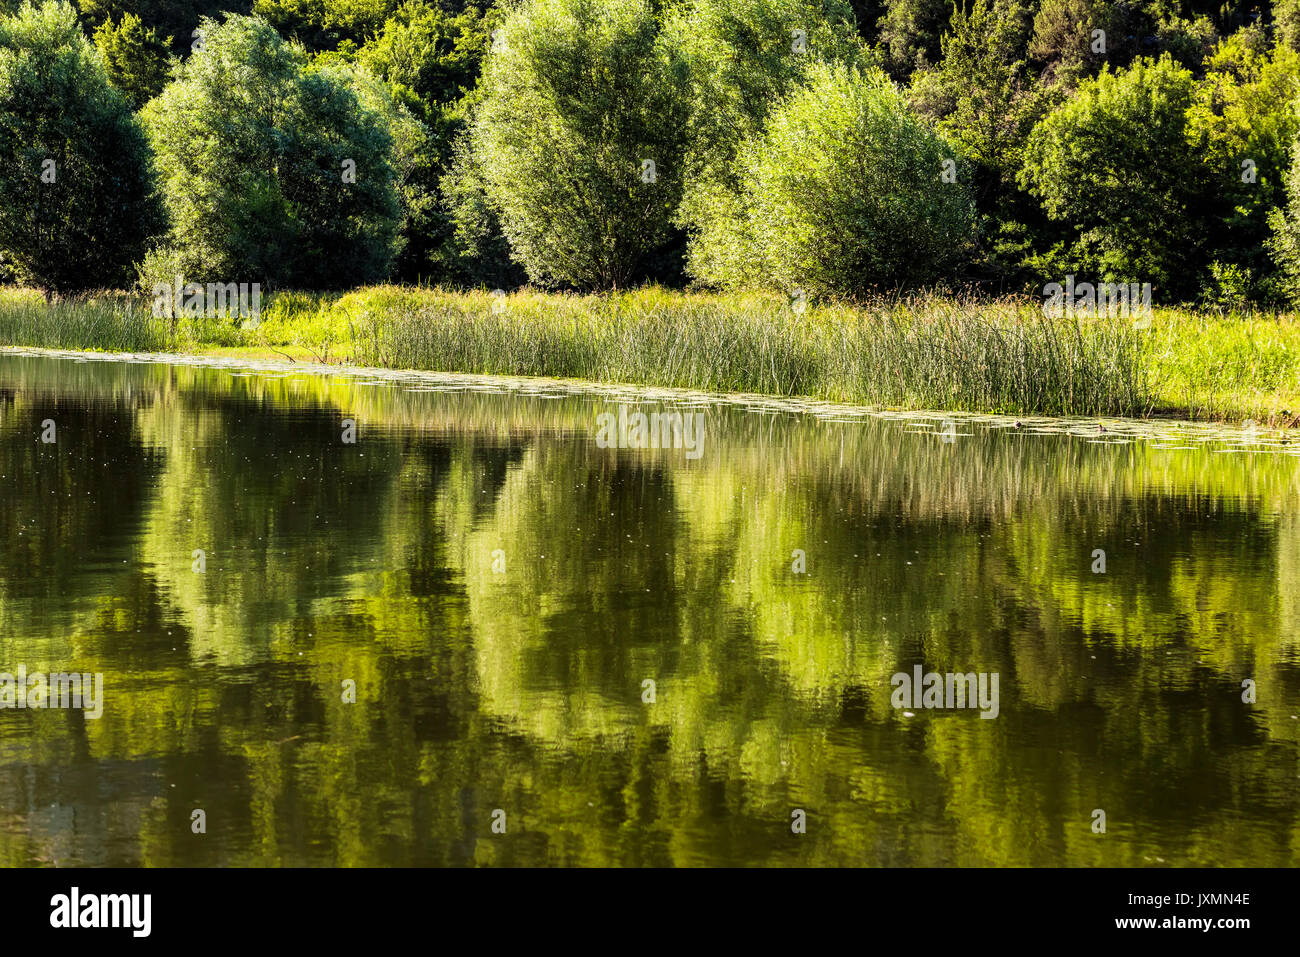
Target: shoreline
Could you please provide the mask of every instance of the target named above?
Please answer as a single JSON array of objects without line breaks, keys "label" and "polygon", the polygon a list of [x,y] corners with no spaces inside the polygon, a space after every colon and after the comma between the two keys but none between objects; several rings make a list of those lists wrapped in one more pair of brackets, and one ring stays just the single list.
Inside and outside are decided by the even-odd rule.
[{"label": "shoreline", "polygon": [[[1081,416],[876,406],[830,401],[813,397],[737,392],[716,392],[629,382],[603,382],[575,378],[509,375],[441,370],[387,368],[340,362],[319,362],[307,349],[299,359],[274,350],[255,347],[211,347],[185,352],[131,352],[0,345],[0,356],[23,356],[72,359],[78,361],[131,362],[236,370],[270,374],[290,373],[360,379],[478,387],[490,385],[524,393],[564,394],[636,400],[657,398],[677,402],[700,402],[815,415],[833,414],[867,418],[910,419],[943,419],[985,422],[1008,428],[1018,421],[1026,427],[1048,424],[1102,423],[1130,437],[1158,437],[1144,434],[1154,425],[1217,431],[1226,436],[1249,434],[1250,426],[1233,425],[1231,419],[1193,418],[1174,410],[1155,410],[1144,416]],[[1255,424],[1261,427],[1286,433],[1300,427],[1294,416],[1287,425]]]},{"label": "shoreline", "polygon": [[1079,417],[1222,423],[1289,430],[1300,426],[1300,328],[1295,314],[1228,314],[1162,307],[1141,327],[1118,316],[1051,320],[1024,298],[978,299],[930,294],[860,303],[811,303],[797,310],[777,294],[680,291],[651,286],[613,295],[553,293],[527,289],[504,295],[385,284],[339,293],[271,293],[254,323],[214,317],[156,318],[125,292],[47,303],[28,290],[0,287],[0,342],[10,347],[266,360],[291,364],[439,372],[682,389],[710,395],[758,395],[867,408],[1022,416]]}]

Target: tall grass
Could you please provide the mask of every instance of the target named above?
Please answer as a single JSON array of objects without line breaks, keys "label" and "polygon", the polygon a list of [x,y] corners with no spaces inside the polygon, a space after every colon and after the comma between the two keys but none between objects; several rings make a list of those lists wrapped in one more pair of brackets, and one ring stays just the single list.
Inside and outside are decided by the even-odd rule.
[{"label": "tall grass", "polygon": [[1050,321],[1024,304],[931,298],[810,309],[802,315],[778,298],[759,296],[703,296],[648,290],[608,297],[517,295],[501,299],[482,293],[452,295],[428,291],[383,289],[345,295],[335,306],[349,317],[354,359],[369,365],[515,375],[565,377],[715,391],[810,397],[877,405],[1053,414],[1139,414],[1153,401],[1137,334],[1122,320]]},{"label": "tall grass", "polygon": [[164,323],[152,317],[150,310],[125,295],[113,293],[47,302],[38,292],[0,288],[0,345],[24,346],[41,348],[141,352],[164,351],[172,340]]},{"label": "tall grass", "polygon": [[339,295],[284,291],[266,299],[258,326],[214,319],[155,320],[145,304],[114,293],[50,303],[34,292],[0,288],[0,344],[119,351],[190,351],[226,348],[393,368],[547,377],[823,399],[879,406],[1068,415],[1140,415],[1157,409],[1197,417],[1293,424],[1300,409],[1300,326],[1293,316],[1224,316],[1159,308],[1149,329],[1139,330],[1123,319],[1045,319],[1039,302],[927,296],[795,309],[774,295],[685,293],[652,288],[611,295],[585,296],[525,291],[502,297],[484,291],[460,293],[418,287],[378,286]]},{"label": "tall grass", "polygon": [[1249,314],[1225,317],[1202,313],[1184,313],[1166,317],[1158,313],[1150,334],[1149,362],[1163,402],[1198,418],[1235,419],[1249,418],[1266,423],[1294,423],[1300,411],[1300,323],[1295,315]]}]

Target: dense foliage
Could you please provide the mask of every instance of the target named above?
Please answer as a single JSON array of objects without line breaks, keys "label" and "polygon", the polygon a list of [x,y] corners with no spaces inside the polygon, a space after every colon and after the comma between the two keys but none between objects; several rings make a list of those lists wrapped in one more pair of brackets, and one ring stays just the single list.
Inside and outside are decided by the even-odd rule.
[{"label": "dense foliage", "polygon": [[[139,215],[109,251],[93,239],[105,221],[68,204],[63,223],[28,221],[40,171],[16,157],[4,168],[0,276],[62,288],[120,281],[122,256],[141,264],[141,228],[155,244],[144,272],[176,266],[330,288],[385,278],[459,286],[537,284],[596,290],[643,282],[812,291],[831,297],[924,285],[1035,292],[1073,272],[1080,280],[1152,283],[1157,301],[1298,303],[1295,151],[1300,133],[1300,0],[1253,4],[1199,0],[159,0],[78,0],[75,10],[0,0],[0,21],[10,34],[35,18],[80,16],[55,61],[78,64],[76,83],[44,85],[0,103],[0,125],[28,156],[39,124],[85,140],[85,117],[125,102],[147,122],[152,153],[129,146],[135,122],[118,106],[118,145],[132,160],[103,159],[123,186],[83,177],[84,202],[119,209],[148,201],[148,167],[157,165],[166,221]],[[369,171],[348,185],[335,174],[344,158]],[[57,114],[33,121],[32,102],[59,102]],[[61,231],[63,245],[32,245],[31,235]],[[84,143],[99,163],[110,146]]]},{"label": "dense foliage", "polygon": [[483,94],[473,120],[469,141],[481,170],[486,201],[499,217],[512,250],[536,283],[562,282],[581,287],[613,288],[640,278],[649,257],[669,240],[671,221],[681,196],[686,110],[684,65],[660,39],[654,13],[646,0],[528,0],[507,19],[482,77]]},{"label": "dense foliage", "polygon": [[348,71],[336,66],[312,66],[262,19],[234,16],[219,24],[204,20],[204,44],[186,62],[179,76],[142,113],[156,156],[172,228],[167,237],[168,249],[153,259],[164,281],[176,271],[198,282],[241,282],[328,288],[382,280],[390,266],[399,219],[393,133],[397,122],[359,94]]},{"label": "dense foliage", "polygon": [[0,19],[0,259],[17,280],[53,293],[123,284],[160,222],[154,200],[152,166],[146,139],[124,96],[112,88],[99,58],[78,27],[75,10],[67,3],[51,3],[39,8],[25,6],[13,17]]},{"label": "dense foliage", "polygon": [[974,210],[970,192],[957,168],[952,148],[908,111],[903,95],[883,74],[841,64],[824,64],[812,69],[807,85],[797,88],[775,108],[762,134],[742,145],[737,160],[746,196],[747,227],[742,240],[729,249],[710,278],[724,284],[744,285],[769,279],[786,288],[825,296],[913,286],[941,279],[967,252],[973,238]]}]

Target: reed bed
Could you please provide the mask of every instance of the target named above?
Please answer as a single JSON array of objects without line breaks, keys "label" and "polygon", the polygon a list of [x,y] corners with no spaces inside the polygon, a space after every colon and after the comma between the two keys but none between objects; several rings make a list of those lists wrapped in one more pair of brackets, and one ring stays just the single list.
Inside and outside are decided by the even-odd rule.
[{"label": "reed bed", "polygon": [[171,345],[174,338],[163,323],[153,318],[149,309],[125,295],[110,293],[47,302],[39,293],[26,290],[0,289],[0,344],[44,348],[128,352],[163,351]]},{"label": "reed bed", "polygon": [[511,375],[565,377],[713,391],[808,397],[873,405],[1052,414],[1141,414],[1155,399],[1142,356],[1142,340],[1130,324],[1121,320],[1048,320],[1024,303],[927,298],[795,310],[779,299],[757,296],[698,296],[649,290],[608,297],[455,295],[424,293],[347,296],[336,305],[352,322],[356,360],[371,365]]},{"label": "reed bed", "polygon": [[798,308],[776,295],[681,292],[653,287],[607,295],[556,294],[527,290],[508,295],[380,285],[339,295],[292,291],[268,296],[257,324],[215,319],[154,320],[145,304],[116,292],[49,303],[36,292],[0,288],[0,345],[133,352],[234,350],[389,368],[560,378],[720,392],[802,397],[885,407],[1053,415],[1128,416],[1168,413],[1200,418],[1294,425],[1300,405],[1300,326],[1291,315],[1229,315],[1159,308],[1148,329],[1121,318],[1044,318],[1040,302],[1012,298],[993,300],[932,294]]}]

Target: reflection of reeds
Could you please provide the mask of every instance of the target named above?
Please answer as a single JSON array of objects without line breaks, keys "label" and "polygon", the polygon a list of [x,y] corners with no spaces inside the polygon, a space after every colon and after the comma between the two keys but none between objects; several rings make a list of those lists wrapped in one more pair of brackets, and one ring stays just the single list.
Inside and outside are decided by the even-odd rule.
[{"label": "reflection of reeds", "polygon": [[[1300,499],[1300,463],[1263,430],[1245,447],[1241,431],[1216,427],[1112,423],[1112,435],[1133,440],[1121,445],[1095,444],[1095,423],[1065,420],[1031,422],[1032,429],[993,428],[963,418],[954,442],[944,442],[939,415],[859,415],[848,421],[816,417],[825,407],[789,401],[781,414],[753,414],[741,403],[702,404],[680,393],[547,390],[565,396],[540,402],[493,380],[395,379],[364,384],[349,374],[284,373],[302,367],[282,366],[275,375],[232,375],[230,369],[142,362],[121,364],[11,356],[2,359],[5,384],[35,402],[35,396],[79,395],[114,404],[124,390],[143,408],[179,392],[204,405],[220,394],[225,402],[316,410],[333,416],[354,416],[363,428],[427,436],[449,436],[478,446],[527,448],[556,435],[571,436],[612,467],[645,465],[724,474],[746,486],[780,488],[808,473],[824,477],[835,508],[865,503],[915,521],[1001,520],[1027,509],[1062,516],[1081,508],[1108,513],[1140,501],[1157,512],[1203,498],[1240,502],[1270,513],[1290,511]],[[686,408],[683,402],[707,415],[704,458],[687,464],[679,450],[612,451],[596,449],[597,414],[630,402],[647,412]]]}]

